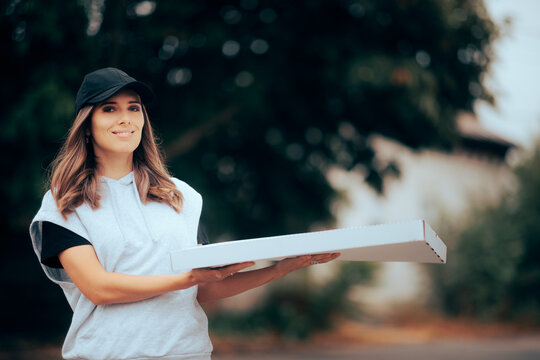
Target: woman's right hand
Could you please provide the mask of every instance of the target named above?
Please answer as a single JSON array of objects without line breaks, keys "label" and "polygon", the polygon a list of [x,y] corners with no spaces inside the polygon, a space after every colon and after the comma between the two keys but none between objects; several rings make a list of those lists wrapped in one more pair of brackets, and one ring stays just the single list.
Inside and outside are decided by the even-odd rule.
[{"label": "woman's right hand", "polygon": [[99,261],[92,245],[80,245],[65,250],[59,254],[59,259],[70,278],[83,294],[96,305],[132,302],[147,299],[167,292],[189,288],[194,285],[220,281],[253,264],[253,262],[238,263],[218,268],[211,268],[195,269],[186,273],[158,275],[135,275],[111,272],[106,271]]},{"label": "woman's right hand", "polygon": [[232,276],[238,272],[246,268],[254,265],[256,263],[252,262],[247,262],[237,263],[220,267],[197,268],[190,271],[190,275],[195,283],[202,283],[220,281]]}]

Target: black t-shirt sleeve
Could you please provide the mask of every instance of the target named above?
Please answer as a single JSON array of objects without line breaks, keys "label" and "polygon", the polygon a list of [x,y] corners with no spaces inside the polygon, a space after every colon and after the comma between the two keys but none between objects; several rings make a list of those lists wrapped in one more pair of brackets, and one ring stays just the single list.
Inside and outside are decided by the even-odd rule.
[{"label": "black t-shirt sleeve", "polygon": [[63,251],[74,246],[85,245],[91,245],[90,242],[79,235],[63,227],[50,222],[44,221],[42,224],[42,240],[41,259],[41,263],[52,268],[63,268],[57,256]]},{"label": "black t-shirt sleeve", "polygon": [[198,227],[197,236],[197,243],[203,245],[211,244],[210,243],[206,233],[204,230],[204,229],[200,223],[199,223]]}]

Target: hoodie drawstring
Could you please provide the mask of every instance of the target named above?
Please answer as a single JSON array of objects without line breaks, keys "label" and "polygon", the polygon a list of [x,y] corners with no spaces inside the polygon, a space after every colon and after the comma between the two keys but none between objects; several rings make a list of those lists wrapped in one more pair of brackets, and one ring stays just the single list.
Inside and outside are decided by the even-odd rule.
[{"label": "hoodie drawstring", "polygon": [[150,237],[154,243],[158,241],[154,234],[154,232],[151,227],[145,215],[143,206],[138,189],[134,180],[133,179],[132,183],[132,187],[136,201],[138,205],[139,210],[143,219],[145,226]]}]

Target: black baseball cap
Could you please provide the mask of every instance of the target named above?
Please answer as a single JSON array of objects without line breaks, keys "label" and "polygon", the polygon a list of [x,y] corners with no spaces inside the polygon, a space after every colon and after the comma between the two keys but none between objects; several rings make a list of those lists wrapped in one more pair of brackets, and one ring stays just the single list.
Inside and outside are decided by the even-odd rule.
[{"label": "black baseball cap", "polygon": [[97,70],[86,75],[77,93],[75,107],[75,113],[78,114],[79,110],[86,105],[99,103],[107,99],[115,94],[119,91],[125,89],[129,89],[135,91],[140,97],[143,104],[151,103],[155,97],[149,86],[136,80],[117,68],[108,67]]}]

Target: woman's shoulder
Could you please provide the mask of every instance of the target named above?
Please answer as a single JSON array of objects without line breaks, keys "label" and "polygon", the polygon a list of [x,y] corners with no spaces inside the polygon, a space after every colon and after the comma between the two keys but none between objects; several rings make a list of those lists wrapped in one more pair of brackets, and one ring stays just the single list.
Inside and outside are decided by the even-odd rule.
[{"label": "woman's shoulder", "polygon": [[172,180],[176,187],[181,193],[183,198],[183,209],[188,213],[196,213],[200,214],[200,211],[202,207],[203,199],[201,195],[192,187],[184,181],[171,176],[171,182]]},{"label": "woman's shoulder", "polygon": [[[56,219],[55,223],[60,222],[64,223],[67,220],[62,217],[62,215],[58,209],[56,201],[50,188],[43,196],[42,200],[41,205],[35,217],[34,221],[37,219]],[[73,216],[68,216],[69,219]]]},{"label": "woman's shoulder", "polygon": [[41,206],[31,222],[31,227],[44,221],[63,227],[77,234],[86,238],[86,232],[76,212],[72,212],[65,217],[59,211],[55,200],[51,190],[48,190],[43,197]]},{"label": "woman's shoulder", "polygon": [[171,177],[170,180],[173,182],[177,189],[181,191],[181,192],[186,191],[193,192],[198,194],[198,193],[194,188],[184,181],[179,179],[175,177]]},{"label": "woman's shoulder", "polygon": [[41,211],[46,211],[55,212],[57,211],[57,207],[56,202],[52,193],[51,189],[49,189],[43,196],[41,205],[40,210]]}]

